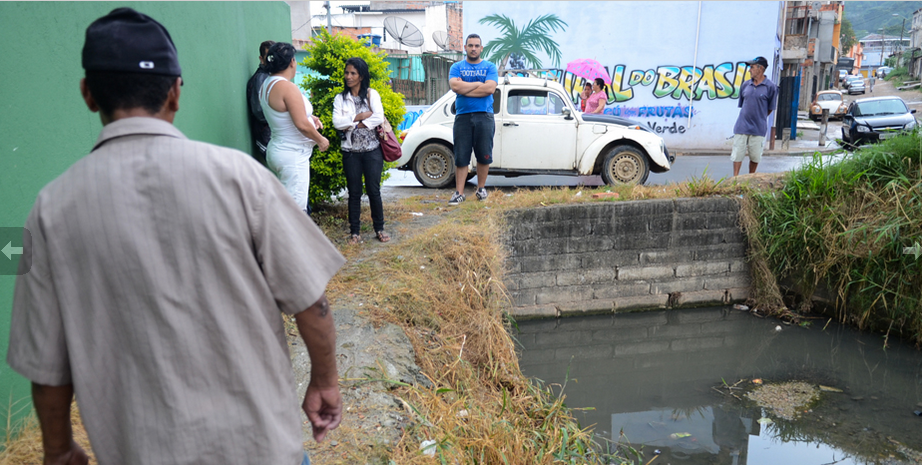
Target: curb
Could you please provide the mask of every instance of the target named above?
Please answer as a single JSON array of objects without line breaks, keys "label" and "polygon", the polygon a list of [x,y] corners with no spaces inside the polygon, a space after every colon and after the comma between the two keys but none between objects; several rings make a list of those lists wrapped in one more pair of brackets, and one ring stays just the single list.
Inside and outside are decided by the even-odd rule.
[{"label": "curb", "polygon": [[[811,156],[818,152],[822,154],[832,154],[843,149],[837,145],[836,147],[816,147],[815,149],[805,148],[797,148],[784,151],[780,150],[763,150],[763,156],[794,156],[798,157]],[[729,157],[732,152],[729,150],[724,151],[718,150],[688,150],[686,151],[678,150],[669,151],[677,157],[688,156],[724,156]]]}]

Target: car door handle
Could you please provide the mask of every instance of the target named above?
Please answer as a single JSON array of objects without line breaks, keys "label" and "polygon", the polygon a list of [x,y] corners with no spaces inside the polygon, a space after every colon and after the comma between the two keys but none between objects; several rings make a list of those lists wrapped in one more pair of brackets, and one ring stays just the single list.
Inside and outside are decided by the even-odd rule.
[{"label": "car door handle", "polygon": [[502,126],[520,126],[517,123],[513,122],[506,122],[502,124],[504,125]]}]

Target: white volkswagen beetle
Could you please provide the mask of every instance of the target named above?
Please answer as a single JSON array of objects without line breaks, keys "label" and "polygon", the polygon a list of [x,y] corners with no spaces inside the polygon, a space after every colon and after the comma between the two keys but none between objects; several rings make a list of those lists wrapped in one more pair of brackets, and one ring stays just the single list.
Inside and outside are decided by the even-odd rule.
[{"label": "white volkswagen beetle", "polygon": [[[512,177],[526,175],[600,175],[608,185],[619,183],[643,184],[650,172],[659,173],[668,171],[674,158],[668,154],[664,141],[644,124],[615,116],[582,114],[576,110],[563,86],[558,82],[542,78],[502,76],[494,94],[495,137],[490,174]],[[399,170],[412,170],[420,183],[427,187],[442,188],[453,185],[455,172],[452,149],[455,93],[449,91],[419,117],[416,122],[401,135],[403,156],[396,162]],[[472,156],[471,173],[475,173],[475,160]]]}]

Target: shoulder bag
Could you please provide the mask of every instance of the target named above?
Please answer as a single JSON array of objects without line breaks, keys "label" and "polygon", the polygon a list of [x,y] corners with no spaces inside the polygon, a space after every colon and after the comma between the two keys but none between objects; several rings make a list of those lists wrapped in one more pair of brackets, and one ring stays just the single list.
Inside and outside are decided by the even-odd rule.
[{"label": "shoulder bag", "polygon": [[389,122],[386,120],[376,128],[380,141],[380,146],[384,160],[388,162],[393,162],[398,160],[402,155],[401,147],[398,142]]}]

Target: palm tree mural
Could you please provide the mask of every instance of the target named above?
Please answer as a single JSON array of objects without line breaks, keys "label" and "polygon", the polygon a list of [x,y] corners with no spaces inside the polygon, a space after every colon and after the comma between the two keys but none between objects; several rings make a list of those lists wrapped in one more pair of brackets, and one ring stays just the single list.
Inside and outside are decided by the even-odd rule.
[{"label": "palm tree mural", "polygon": [[522,29],[518,29],[512,19],[504,15],[494,14],[480,19],[478,23],[492,25],[501,30],[503,35],[499,38],[490,41],[484,46],[483,54],[488,60],[498,64],[499,71],[505,69],[512,55],[519,59],[517,64],[523,63],[534,68],[542,68],[542,61],[537,57],[537,52],[544,52],[558,65],[562,56],[557,43],[550,38],[552,32],[558,31],[563,32],[568,24],[553,14],[547,14],[532,20]]}]

